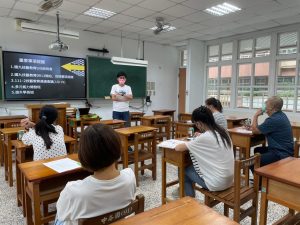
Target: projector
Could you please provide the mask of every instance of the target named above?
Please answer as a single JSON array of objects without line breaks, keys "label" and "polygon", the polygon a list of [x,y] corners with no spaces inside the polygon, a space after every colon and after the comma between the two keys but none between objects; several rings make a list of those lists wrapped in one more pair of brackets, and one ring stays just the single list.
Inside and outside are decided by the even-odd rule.
[{"label": "projector", "polygon": [[64,51],[68,50],[69,48],[70,47],[62,42],[55,41],[57,42],[54,42],[49,45],[49,49],[53,50]]}]

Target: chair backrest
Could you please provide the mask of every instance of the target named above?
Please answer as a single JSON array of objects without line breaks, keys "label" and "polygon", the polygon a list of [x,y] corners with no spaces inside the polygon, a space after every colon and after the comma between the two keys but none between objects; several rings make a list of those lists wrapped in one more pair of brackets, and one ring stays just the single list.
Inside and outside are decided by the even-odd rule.
[{"label": "chair backrest", "polygon": [[154,127],[158,128],[157,137],[157,138],[166,137],[168,139],[170,139],[171,120],[171,117],[169,116],[164,116],[166,117],[154,119]]},{"label": "chair backrest", "polygon": [[67,109],[66,107],[66,116],[69,117],[74,118],[76,114],[76,108],[72,107],[68,107]]},{"label": "chair backrest", "polygon": [[82,133],[86,126],[87,126],[91,125],[96,124],[100,121],[100,117],[98,116],[95,118],[87,118],[81,117],[81,131]]},{"label": "chair backrest", "polygon": [[129,205],[124,208],[95,217],[86,219],[80,219],[78,223],[80,225],[105,225],[110,224],[125,217],[134,213],[137,214],[143,212],[144,212],[144,197],[142,194],[138,194],[140,195],[137,195],[135,200],[130,203]]},{"label": "chair backrest", "polygon": [[[249,170],[253,165],[254,169],[261,167],[260,166],[260,154],[257,153],[252,157],[248,159],[242,160],[235,160],[234,177],[234,201],[237,205],[240,201],[241,195],[241,191],[240,193],[241,188],[245,186],[249,186],[249,180],[245,180],[245,176],[243,173],[243,171]],[[259,183],[258,174],[254,173],[253,185],[254,191],[258,193]]]},{"label": "chair backrest", "polygon": [[155,149],[156,149],[156,131],[154,130],[155,131],[151,131],[140,133],[136,133],[134,136],[134,143],[136,147],[139,144],[143,144],[148,143],[148,145]]},{"label": "chair backrest", "polygon": [[9,122],[4,124],[4,128],[8,128],[19,127],[21,126],[20,122]]},{"label": "chair backrest", "polygon": [[186,121],[184,122],[188,121],[191,121],[191,116],[192,118],[191,114],[181,113],[178,115],[178,120],[183,122]]},{"label": "chair backrest", "polygon": [[189,132],[189,128],[194,126],[192,125],[194,124],[179,122],[175,122],[175,138],[178,138],[187,137],[189,133],[187,132]]}]

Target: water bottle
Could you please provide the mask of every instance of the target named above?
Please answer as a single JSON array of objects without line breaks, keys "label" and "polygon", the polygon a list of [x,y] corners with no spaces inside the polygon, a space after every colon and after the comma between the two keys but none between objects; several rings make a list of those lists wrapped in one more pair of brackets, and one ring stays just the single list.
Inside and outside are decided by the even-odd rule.
[{"label": "water bottle", "polygon": [[192,127],[191,126],[188,130],[188,132],[189,138],[193,138],[194,134],[194,128]]},{"label": "water bottle", "polygon": [[80,119],[80,113],[78,107],[76,110],[76,119]]}]

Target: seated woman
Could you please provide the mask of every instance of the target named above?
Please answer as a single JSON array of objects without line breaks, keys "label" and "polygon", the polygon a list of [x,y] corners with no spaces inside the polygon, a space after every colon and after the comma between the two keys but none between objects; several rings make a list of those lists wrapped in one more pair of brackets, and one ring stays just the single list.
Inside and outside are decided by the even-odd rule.
[{"label": "seated woman", "polygon": [[192,116],[192,120],[199,130],[203,132],[202,134],[198,136],[193,140],[189,142],[177,145],[175,149],[177,151],[182,151],[189,150],[189,151],[193,164],[185,169],[185,181],[184,183],[185,195],[195,197],[195,192],[193,188],[193,184],[196,183],[202,187],[212,191],[220,191],[228,188],[233,184],[234,170],[234,159],[231,140],[227,132],[223,128],[216,124],[211,112],[207,107],[201,106],[193,111]]},{"label": "seated woman", "polygon": [[58,113],[56,108],[50,105],[45,105],[47,106],[42,107],[39,116],[40,120],[36,125],[27,118],[21,121],[21,125],[25,127],[25,129],[29,131],[25,133],[22,138],[23,143],[27,145],[32,145],[34,153],[33,160],[39,160],[61,156],[66,155],[67,153],[64,138],[64,134],[62,126],[52,124],[57,119]]},{"label": "seated woman", "polygon": [[120,171],[116,170],[115,163],[120,157],[121,153],[121,146],[119,136],[111,127],[101,124],[95,124],[85,129],[82,134],[80,141],[80,145],[78,154],[82,167],[93,172],[93,175],[89,176],[86,179],[69,182],[61,193],[57,203],[57,212],[55,225],[78,225],[78,219],[95,217],[100,215],[126,207],[135,197],[136,185],[136,181],[134,173],[130,168],[126,168]]},{"label": "seated woman", "polygon": [[221,102],[217,99],[213,97],[206,99],[205,103],[207,108],[208,108],[212,111],[214,119],[217,124],[225,129],[227,129],[227,121],[223,113],[223,108]]}]

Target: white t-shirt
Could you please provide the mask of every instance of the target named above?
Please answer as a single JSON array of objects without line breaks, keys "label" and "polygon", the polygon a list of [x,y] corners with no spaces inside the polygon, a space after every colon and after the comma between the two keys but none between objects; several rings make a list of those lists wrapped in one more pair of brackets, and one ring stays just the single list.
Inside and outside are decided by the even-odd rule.
[{"label": "white t-shirt", "polygon": [[29,131],[24,134],[22,138],[22,142],[26,145],[32,145],[33,147],[34,154],[33,156],[33,160],[39,160],[51,158],[61,156],[63,156],[67,154],[64,138],[64,133],[62,127],[58,125],[52,125],[54,126],[57,133],[57,134],[53,133],[49,133],[49,136],[53,143],[52,144],[50,148],[51,149],[46,149],[46,146],[44,141],[41,136],[37,135],[34,128],[30,128]]},{"label": "white t-shirt", "polygon": [[189,150],[190,155],[193,162],[193,165],[197,173],[204,179],[205,183],[210,191],[220,191],[228,188],[232,185],[234,176],[234,160],[233,149],[225,146],[224,145],[219,134],[217,133],[219,144],[218,144],[215,135],[210,131],[206,131],[206,132],[198,136],[193,140],[185,144]]},{"label": "white t-shirt", "polygon": [[222,127],[223,127],[226,131],[228,127],[227,126],[227,121],[224,115],[224,114],[221,113],[217,111],[218,112],[214,112],[213,115],[214,118],[216,123],[217,124]]},{"label": "white t-shirt", "polygon": [[64,221],[64,225],[78,225],[78,219],[95,217],[113,211],[126,207],[135,198],[136,184],[136,178],[131,168],[127,168],[120,171],[120,175],[112,180],[100,180],[90,176],[82,180],[80,180],[69,182],[61,193],[57,203],[57,219],[60,221]]},{"label": "white t-shirt", "polygon": [[[132,91],[130,86],[126,85],[123,86],[123,87],[118,84],[114,84],[116,85],[113,85],[111,91],[111,95],[116,94],[132,95]],[[119,101],[113,101],[113,111],[120,112],[124,112],[129,111],[129,101],[123,101],[125,102]]]}]

